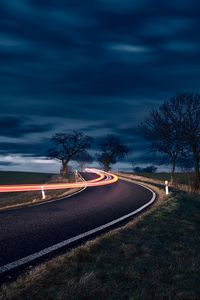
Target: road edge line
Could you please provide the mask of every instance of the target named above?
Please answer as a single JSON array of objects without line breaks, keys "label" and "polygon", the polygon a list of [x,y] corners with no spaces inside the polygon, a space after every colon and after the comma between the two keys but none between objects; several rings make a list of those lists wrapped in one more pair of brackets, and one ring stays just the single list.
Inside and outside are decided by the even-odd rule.
[{"label": "road edge line", "polygon": [[85,179],[80,175],[80,172],[79,175],[84,182],[86,183],[84,187],[77,191],[71,194],[64,196],[60,198],[53,199],[40,202],[33,204],[35,203],[31,203],[26,205],[16,207],[12,207],[3,209],[0,209],[0,213],[2,212],[14,210],[23,209],[30,207],[39,206],[39,205],[43,205],[57,201],[62,200],[63,200],[70,197],[80,193],[86,189],[87,188],[87,184]]},{"label": "road edge line", "polygon": [[[101,231],[129,218],[135,215],[143,210],[154,202],[157,196],[155,192],[151,189],[141,184],[135,183],[134,184],[142,186],[142,187],[147,189],[152,192],[153,195],[150,201],[140,207],[134,211],[121,217],[95,228],[78,235],[63,241],[51,246],[37,252],[25,257],[7,264],[0,267],[0,274],[2,274],[13,269],[17,267],[19,267],[32,261],[36,259],[38,259],[52,252],[69,245],[84,238]],[[86,184],[85,189],[87,186]]]}]

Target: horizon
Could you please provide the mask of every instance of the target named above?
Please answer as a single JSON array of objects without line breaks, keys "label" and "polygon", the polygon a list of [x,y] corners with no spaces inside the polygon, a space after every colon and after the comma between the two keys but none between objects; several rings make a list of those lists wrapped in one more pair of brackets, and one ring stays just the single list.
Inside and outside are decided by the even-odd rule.
[{"label": "horizon", "polygon": [[98,153],[98,142],[104,135],[114,134],[120,137],[124,143],[133,150],[127,159],[116,164],[113,169],[131,170],[130,162],[134,161],[137,166],[157,165],[158,170],[168,170],[168,166],[161,166],[153,160],[154,156],[148,152],[148,144],[141,136],[137,128],[151,108],[157,108],[177,91],[193,90],[198,92],[200,73],[200,42],[199,31],[200,21],[198,13],[199,3],[195,0],[188,2],[175,1],[161,4],[155,0],[150,1],[122,1],[105,0],[81,2],[46,1],[2,0],[0,4],[1,23],[0,44],[0,58],[1,62],[0,79],[0,92],[1,102],[0,125],[1,130],[0,137],[0,170],[58,172],[59,165],[45,157],[50,145],[50,137],[57,132],[69,132],[79,130],[93,137],[95,141],[91,154]]}]

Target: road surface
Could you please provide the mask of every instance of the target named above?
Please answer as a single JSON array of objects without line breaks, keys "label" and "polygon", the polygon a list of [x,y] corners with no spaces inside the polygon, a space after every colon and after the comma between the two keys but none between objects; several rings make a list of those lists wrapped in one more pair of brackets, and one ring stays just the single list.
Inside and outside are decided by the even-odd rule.
[{"label": "road surface", "polygon": [[[142,206],[148,205],[155,197],[151,191],[139,185],[121,180],[119,180],[114,183],[103,186],[89,187],[80,193],[65,199],[40,205],[5,211],[0,212],[0,273],[1,277],[11,272],[16,268],[26,263],[31,264],[35,258],[37,258],[60,248],[71,246],[73,239],[70,241],[69,239],[80,235],[88,231],[90,237],[90,231],[99,228],[98,233],[103,225],[109,223],[122,217],[135,211]],[[95,174],[89,174],[85,173],[84,177],[91,180],[95,178]]]}]

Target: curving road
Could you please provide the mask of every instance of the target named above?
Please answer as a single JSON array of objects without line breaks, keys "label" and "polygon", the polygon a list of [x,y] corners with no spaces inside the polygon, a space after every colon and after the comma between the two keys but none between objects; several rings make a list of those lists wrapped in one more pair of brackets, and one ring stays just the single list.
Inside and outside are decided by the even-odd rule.
[{"label": "curving road", "polygon": [[[80,193],[61,200],[28,207],[0,212],[0,275],[2,276],[16,268],[48,254],[54,251],[68,247],[84,238],[96,234],[110,226],[136,213],[137,210],[150,204],[155,200],[155,195],[149,190],[139,185],[122,180],[118,180],[112,184],[87,188]],[[82,174],[86,180],[93,180],[97,176],[93,174],[86,173]]]}]

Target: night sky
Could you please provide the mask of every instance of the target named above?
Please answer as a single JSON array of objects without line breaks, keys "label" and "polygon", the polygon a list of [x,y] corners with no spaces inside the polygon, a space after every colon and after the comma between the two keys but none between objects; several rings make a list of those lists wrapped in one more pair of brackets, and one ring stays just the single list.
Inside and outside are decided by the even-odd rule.
[{"label": "night sky", "polygon": [[177,91],[184,90],[199,91],[200,77],[200,1],[171,0],[167,1],[127,0],[55,0],[0,0],[0,146],[0,170],[9,170],[57,171],[58,165],[44,158],[49,146],[49,139],[53,133],[80,130],[94,137],[97,141],[92,152],[96,152],[98,140],[104,135],[111,133],[119,135],[133,150],[127,161],[117,167],[129,168],[128,161],[133,160],[139,165],[152,163],[146,144],[140,136],[136,128],[151,107],[157,107]]}]

